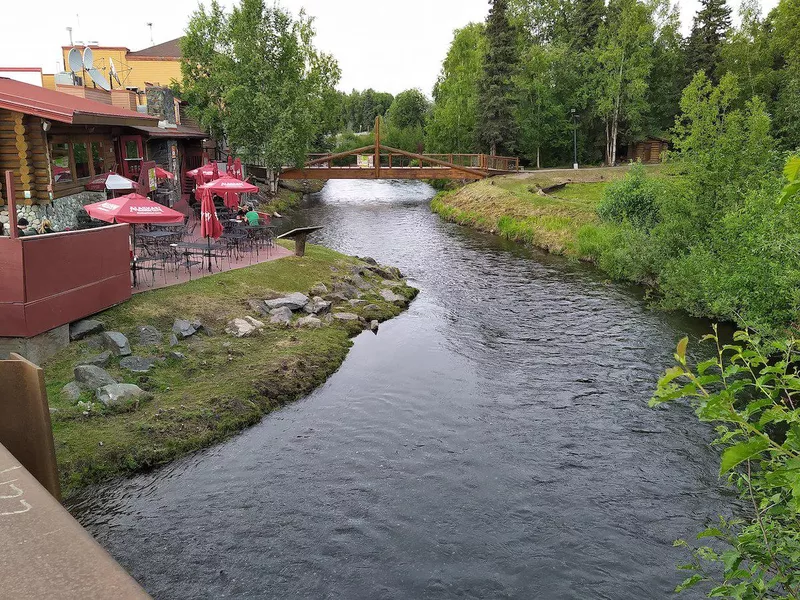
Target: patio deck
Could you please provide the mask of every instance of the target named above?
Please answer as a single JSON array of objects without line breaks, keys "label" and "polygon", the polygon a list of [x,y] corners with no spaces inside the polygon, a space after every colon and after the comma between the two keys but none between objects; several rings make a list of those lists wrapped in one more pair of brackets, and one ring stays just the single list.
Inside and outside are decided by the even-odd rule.
[{"label": "patio deck", "polygon": [[[221,259],[219,267],[212,262],[212,272],[207,272],[207,265],[201,270],[197,267],[191,268],[191,274],[184,268],[173,271],[168,271],[164,274],[158,272],[152,280],[148,275],[146,282],[139,278],[138,286],[130,288],[133,294],[139,293],[185,283],[189,281],[217,274],[223,272],[247,267],[294,255],[292,251],[278,245],[269,249],[269,254],[263,248],[258,255],[244,256],[238,258]],[[206,242],[201,237],[189,241]]]}]

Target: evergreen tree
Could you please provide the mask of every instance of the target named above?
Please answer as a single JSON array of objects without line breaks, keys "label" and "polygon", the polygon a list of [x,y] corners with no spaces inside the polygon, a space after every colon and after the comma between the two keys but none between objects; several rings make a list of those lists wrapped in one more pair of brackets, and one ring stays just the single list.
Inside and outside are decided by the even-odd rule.
[{"label": "evergreen tree", "polygon": [[690,76],[700,70],[704,70],[712,81],[718,81],[717,72],[721,57],[722,46],[731,27],[731,10],[724,0],[701,0],[702,8],[696,15],[687,46],[687,63],[690,69]]},{"label": "evergreen tree", "polygon": [[514,99],[515,95],[513,79],[517,58],[516,36],[514,28],[509,21],[507,0],[492,0],[486,28],[486,54],[479,88],[477,108],[477,126],[476,131],[479,145],[493,154],[497,154],[498,150],[509,154],[514,151],[517,131],[515,117]]},{"label": "evergreen tree", "polygon": [[599,29],[602,23],[606,8],[604,0],[576,0],[573,6],[573,17],[574,21],[571,30],[572,35],[574,36],[573,45],[575,49],[581,51],[589,49],[593,46]]}]

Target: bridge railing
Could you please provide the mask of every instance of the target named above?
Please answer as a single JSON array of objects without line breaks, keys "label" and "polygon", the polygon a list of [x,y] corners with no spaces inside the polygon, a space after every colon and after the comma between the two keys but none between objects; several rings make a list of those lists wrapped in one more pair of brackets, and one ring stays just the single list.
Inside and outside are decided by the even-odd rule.
[{"label": "bridge railing", "polygon": [[[497,156],[482,154],[441,154],[425,153],[424,157],[446,162],[462,167],[490,171],[517,171],[520,167],[519,159],[515,157]],[[402,155],[390,153],[380,153],[381,167],[396,168],[410,168],[424,166],[429,167],[433,166],[422,161],[422,166],[419,160]],[[339,157],[332,160],[315,164],[307,168],[317,168],[344,167],[357,168],[352,156]],[[313,153],[306,156],[309,162],[329,157],[332,153]]]}]

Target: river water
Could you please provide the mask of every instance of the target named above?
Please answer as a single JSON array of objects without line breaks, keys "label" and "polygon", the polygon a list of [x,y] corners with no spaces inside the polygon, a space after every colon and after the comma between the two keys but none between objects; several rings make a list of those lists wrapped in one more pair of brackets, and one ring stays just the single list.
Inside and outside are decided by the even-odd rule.
[{"label": "river water", "polygon": [[433,190],[423,183],[332,181],[321,193],[309,197],[291,224],[323,224],[317,243],[400,267],[422,291],[407,313],[382,325],[379,335],[361,334],[342,368],[322,387],[307,398],[274,413],[232,440],[145,475],[90,490],[71,509],[110,552],[157,598],[307,598],[312,599],[591,598],[631,599],[668,598],[681,577],[674,567],[686,554],[671,545],[676,537],[693,536],[729,504],[716,476],[717,456],[708,446],[709,429],[698,424],[687,407],[652,410],[646,406],[658,374],[670,363],[675,342],[688,332],[695,339],[708,330],[705,322],[649,310],[637,289],[607,282],[600,272],[443,222],[428,209]]}]

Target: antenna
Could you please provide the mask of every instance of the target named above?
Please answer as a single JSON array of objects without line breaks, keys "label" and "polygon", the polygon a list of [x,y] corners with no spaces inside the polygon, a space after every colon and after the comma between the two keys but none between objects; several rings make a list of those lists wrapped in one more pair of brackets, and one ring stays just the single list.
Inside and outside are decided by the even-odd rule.
[{"label": "antenna", "polygon": [[154,46],[153,31],[153,23],[151,22],[146,23],[150,30],[150,34],[151,46]]}]

